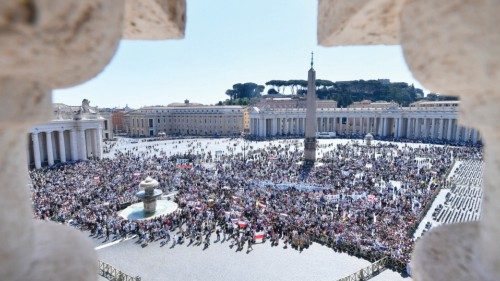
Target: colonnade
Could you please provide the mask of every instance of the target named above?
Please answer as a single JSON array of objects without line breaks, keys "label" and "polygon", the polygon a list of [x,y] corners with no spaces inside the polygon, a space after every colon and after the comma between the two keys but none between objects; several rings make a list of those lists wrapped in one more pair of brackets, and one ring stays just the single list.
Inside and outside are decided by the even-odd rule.
[{"label": "colonnade", "polygon": [[[361,115],[359,116],[340,115],[336,116],[323,116],[317,117],[316,127],[317,133],[334,133],[339,136],[350,136],[363,135],[369,133],[380,138],[402,138],[420,140],[444,140],[460,142],[468,142],[477,143],[480,139],[480,135],[476,129],[461,126],[457,121],[456,116],[447,117],[439,116],[393,116],[395,115],[367,116]],[[305,131],[305,112],[300,114],[293,115],[274,116],[271,114],[260,116],[252,116],[250,122],[250,135],[256,137],[295,136],[303,136]]]},{"label": "colonnade", "polygon": [[83,128],[61,129],[44,129],[46,130],[35,129],[30,132],[30,138],[28,150],[28,163],[38,169],[46,165],[51,166],[57,163],[63,163],[68,161],[85,160],[91,157],[102,158],[102,131],[100,126],[96,128],[87,129]]}]

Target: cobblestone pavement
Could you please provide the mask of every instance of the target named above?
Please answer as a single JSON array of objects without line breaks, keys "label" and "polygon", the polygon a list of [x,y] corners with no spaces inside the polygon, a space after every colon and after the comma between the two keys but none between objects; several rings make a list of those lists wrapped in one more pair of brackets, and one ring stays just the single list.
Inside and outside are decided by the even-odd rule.
[{"label": "cobblestone pavement", "polygon": [[[246,249],[237,253],[235,248],[230,249],[228,243],[212,243],[208,249],[203,251],[201,247],[195,246],[178,245],[171,249],[171,243],[161,248],[159,243],[154,243],[144,248],[136,244],[134,239],[103,248],[97,251],[100,259],[133,276],[140,275],[144,281],[163,280],[176,281],[174,280],[226,281],[253,280],[251,281],[278,280],[292,281],[296,280],[333,281],[350,274],[370,264],[368,261],[336,252],[327,247],[316,244],[301,252],[291,249],[283,249],[282,245],[273,248],[268,244],[260,244],[254,245],[254,250],[247,254]],[[398,273],[387,270],[372,280],[399,281],[412,281],[408,278],[404,279]]]}]

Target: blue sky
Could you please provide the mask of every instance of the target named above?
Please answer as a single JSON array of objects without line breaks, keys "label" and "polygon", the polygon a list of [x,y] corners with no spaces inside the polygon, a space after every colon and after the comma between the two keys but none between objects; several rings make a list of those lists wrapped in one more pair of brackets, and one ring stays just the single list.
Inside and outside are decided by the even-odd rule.
[{"label": "blue sky", "polygon": [[127,104],[131,107],[136,108],[147,105],[165,105],[172,102],[181,102],[185,99],[195,102],[210,104],[226,99],[225,90],[231,88],[233,84],[243,82],[253,82],[261,84],[274,79],[307,79],[311,51],[315,52],[315,67],[318,79],[327,79],[333,81],[388,78],[394,81],[413,83],[418,87],[422,87],[413,78],[406,65],[400,46],[340,47],[322,47],[317,45],[316,30],[317,2],[309,0],[254,0],[250,1],[210,0],[188,0],[187,5],[187,22],[185,39],[179,40],[155,41],[139,41],[123,40],[110,64],[97,77],[78,86],[54,91],[53,101],[74,105],[80,104],[85,97],[91,101],[91,105],[103,107],[122,107]]}]

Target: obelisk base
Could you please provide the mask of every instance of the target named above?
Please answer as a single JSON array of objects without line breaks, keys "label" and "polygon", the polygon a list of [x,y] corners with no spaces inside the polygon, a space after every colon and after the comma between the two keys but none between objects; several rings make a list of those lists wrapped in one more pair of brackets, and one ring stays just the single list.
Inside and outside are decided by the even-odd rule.
[{"label": "obelisk base", "polygon": [[317,141],[315,137],[306,137],[304,143],[304,164],[307,165],[314,165],[314,164],[316,160],[316,143]]}]

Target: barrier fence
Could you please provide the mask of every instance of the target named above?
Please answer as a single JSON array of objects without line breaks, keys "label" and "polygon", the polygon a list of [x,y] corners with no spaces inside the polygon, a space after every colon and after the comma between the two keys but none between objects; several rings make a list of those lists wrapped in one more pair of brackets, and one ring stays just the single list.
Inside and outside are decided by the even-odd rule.
[{"label": "barrier fence", "polygon": [[339,281],[362,281],[367,280],[373,277],[381,272],[385,269],[387,261],[387,257],[385,257],[360,270],[346,277],[336,280]]},{"label": "barrier fence", "polygon": [[133,277],[127,274],[108,264],[101,261],[98,261],[99,265],[99,275],[109,280],[114,281],[141,281],[141,277],[137,276]]}]

